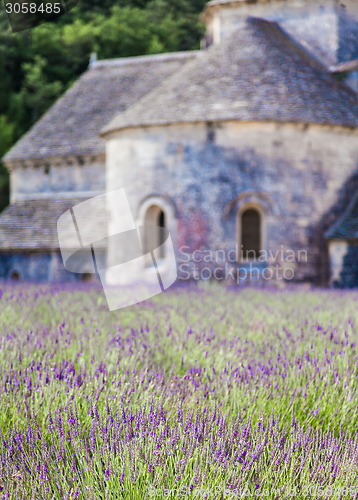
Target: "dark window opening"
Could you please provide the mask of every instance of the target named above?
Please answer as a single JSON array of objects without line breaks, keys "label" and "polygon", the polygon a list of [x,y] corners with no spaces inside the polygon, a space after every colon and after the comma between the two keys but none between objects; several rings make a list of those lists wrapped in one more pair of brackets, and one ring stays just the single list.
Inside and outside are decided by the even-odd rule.
[{"label": "dark window opening", "polygon": [[[155,257],[161,259],[165,259],[165,235],[166,219],[165,214],[161,208],[153,204],[147,211],[145,218],[145,235],[144,244],[145,254],[150,254],[148,253],[154,252]],[[148,262],[148,265],[152,265],[151,258]]]},{"label": "dark window opening", "polygon": [[249,209],[242,213],[241,224],[241,243],[242,257],[245,259],[249,259],[253,260],[258,259],[260,253],[261,247],[261,220],[260,215],[258,211],[254,209]]},{"label": "dark window opening", "polygon": [[17,271],[12,271],[10,276],[11,280],[15,281],[19,281],[20,279],[20,273]]},{"label": "dark window opening", "polygon": [[91,273],[82,273],[81,277],[81,281],[84,282],[92,282],[94,277]]},{"label": "dark window opening", "polygon": [[163,229],[158,229],[159,233],[158,242],[158,247],[160,248],[159,253],[160,258],[164,260],[165,254],[164,250],[165,236],[165,230],[164,232],[165,226],[165,215],[163,211],[161,210],[158,217],[158,227]]}]

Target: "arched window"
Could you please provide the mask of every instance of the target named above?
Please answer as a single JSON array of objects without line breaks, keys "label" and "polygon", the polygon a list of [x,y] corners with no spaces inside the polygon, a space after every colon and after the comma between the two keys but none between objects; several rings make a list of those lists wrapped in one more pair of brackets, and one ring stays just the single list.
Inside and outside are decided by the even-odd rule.
[{"label": "arched window", "polygon": [[20,273],[18,271],[14,270],[15,271],[12,271],[10,275],[10,279],[14,281],[19,281],[20,279]]},{"label": "arched window", "polygon": [[165,246],[164,248],[165,239],[166,217],[164,212],[159,206],[153,205],[148,208],[148,209],[145,215],[145,254],[154,251],[158,259],[165,259]]},{"label": "arched window", "polygon": [[261,241],[261,214],[256,208],[250,208],[243,211],[241,215],[241,233],[240,237],[241,241],[241,254],[243,259],[247,259],[252,260],[258,259],[261,249],[262,242]]}]

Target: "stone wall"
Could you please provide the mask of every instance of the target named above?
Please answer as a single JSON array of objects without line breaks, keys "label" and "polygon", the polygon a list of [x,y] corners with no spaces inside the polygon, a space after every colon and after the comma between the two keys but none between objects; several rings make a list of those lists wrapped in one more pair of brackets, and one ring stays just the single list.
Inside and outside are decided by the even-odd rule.
[{"label": "stone wall", "polygon": [[[85,273],[87,273],[87,269],[83,269],[83,274],[68,272],[64,267],[60,252],[55,251],[51,252],[42,251],[34,252],[16,252],[0,253],[0,278],[5,280],[14,279],[16,274],[18,280],[25,281],[50,282],[75,282],[82,281]],[[92,277],[88,276],[93,282],[99,278],[95,276]],[[101,261],[104,261],[105,257],[103,254]]]},{"label": "stone wall", "polygon": [[[339,41],[338,62],[345,62],[358,59],[358,25],[357,18],[350,15],[349,9],[340,7],[339,29]],[[358,72],[356,71],[346,76],[346,83],[358,93]],[[357,4],[356,6],[356,10],[358,13]]]},{"label": "stone wall", "polygon": [[103,192],[105,188],[105,158],[89,158],[85,157],[81,158],[74,157],[72,158],[62,158],[44,161],[30,161],[24,162],[11,169],[10,175],[11,185],[11,202],[44,197],[61,197],[62,194],[66,193],[70,195],[80,196],[85,193],[92,193]]},{"label": "stone wall", "polygon": [[332,287],[339,288],[358,288],[358,246],[357,242],[341,240],[333,240],[329,242],[329,250],[331,265],[331,278],[330,283]]},{"label": "stone wall", "polygon": [[[293,269],[295,280],[327,284],[329,277],[328,248],[323,234],[345,209],[352,193],[346,189],[357,174],[358,156],[358,131],[343,128],[313,125],[307,126],[296,124],[226,122],[214,125],[205,123],[134,129],[112,134],[107,143],[107,190],[125,187],[131,208],[139,222],[141,207],[149,197],[166,200],[174,209],[168,223],[179,261],[190,260],[191,274],[201,267],[218,267],[218,262],[204,262],[204,252],[224,251],[232,257],[237,248],[237,211],[250,206],[257,206],[263,213],[264,236],[263,247],[272,268],[279,259],[283,265]],[[292,254],[301,262],[292,262]],[[290,262],[285,262],[289,253]]]},{"label": "stone wall", "polygon": [[76,276],[66,271],[63,265],[60,253],[40,252],[25,252],[21,253],[0,253],[0,279],[11,279],[14,272],[17,273],[18,279],[22,281],[33,281],[33,280],[46,282],[65,281],[76,281]]}]

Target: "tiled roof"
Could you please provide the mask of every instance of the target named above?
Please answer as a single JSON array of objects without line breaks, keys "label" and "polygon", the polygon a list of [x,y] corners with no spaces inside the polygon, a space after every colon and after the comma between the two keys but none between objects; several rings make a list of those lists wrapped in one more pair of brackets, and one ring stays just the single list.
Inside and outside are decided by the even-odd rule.
[{"label": "tiled roof", "polygon": [[245,121],[270,121],[312,123],[356,127],[358,123],[358,106],[357,95],[345,83],[338,80],[320,63],[274,22],[251,17],[242,21],[242,25],[232,34],[227,36],[220,44],[212,46],[198,55],[194,61],[190,61],[161,84],[126,111],[116,116],[102,131],[104,133],[129,127],[172,124],[186,122],[236,120]]},{"label": "tiled roof", "polygon": [[93,64],[79,79],[15,145],[5,157],[5,161],[13,161],[26,159],[91,154],[104,154],[105,150],[104,141],[98,136],[99,130],[117,114],[123,111],[136,102],[179,68],[187,61],[195,57],[195,52],[183,52],[100,61]]},{"label": "tiled roof", "polygon": [[53,199],[31,200],[16,202],[8,206],[0,215],[0,251],[43,250],[55,250],[59,249],[59,245],[57,233],[57,220],[62,214],[84,200],[83,198],[68,198],[64,199]]}]

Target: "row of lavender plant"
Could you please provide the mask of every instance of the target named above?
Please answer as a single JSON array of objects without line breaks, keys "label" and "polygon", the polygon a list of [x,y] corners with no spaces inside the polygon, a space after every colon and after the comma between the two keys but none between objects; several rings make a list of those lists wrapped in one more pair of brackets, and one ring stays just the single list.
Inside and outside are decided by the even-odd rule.
[{"label": "row of lavender plant", "polygon": [[[0,291],[0,427],[2,436],[0,480],[4,498],[70,498],[141,498],[163,494],[163,487],[175,498],[179,496],[178,488],[193,487],[188,493],[219,499],[222,492],[235,498],[247,487],[246,497],[289,498],[290,487],[296,498],[331,497],[329,487],[339,497],[347,492],[353,498],[358,484],[355,447],[358,426],[357,365],[357,294],[344,292],[290,292],[226,291],[221,287],[178,289],[135,307],[110,314],[98,288],[31,286],[6,286]],[[225,453],[215,458],[214,448],[223,440]],[[157,425],[148,424],[154,414],[161,415]],[[245,456],[235,454],[244,441]],[[308,491],[311,485],[320,485],[321,491]],[[306,446],[296,447],[302,437]],[[151,428],[149,439],[143,428]],[[275,432],[265,434],[274,425]]]},{"label": "row of lavender plant", "polygon": [[138,498],[168,496],[175,498],[192,494],[204,498],[220,498],[221,494],[234,498],[264,496],[277,499],[290,497],[299,498],[344,495],[357,496],[358,438],[348,434],[335,437],[333,433],[303,428],[292,416],[289,425],[282,426],[278,416],[260,417],[256,424],[241,412],[232,420],[216,406],[213,410],[184,408],[181,404],[175,411],[167,412],[162,404],[153,402],[134,409],[124,406],[112,408],[108,401],[104,412],[100,412],[95,401],[90,407],[88,423],[84,426],[79,416],[77,407],[72,402],[49,413],[46,424],[40,426],[35,415],[28,413],[25,429],[15,425],[12,431],[2,435],[2,452],[0,458],[1,487],[6,493],[5,498],[104,498]]}]

